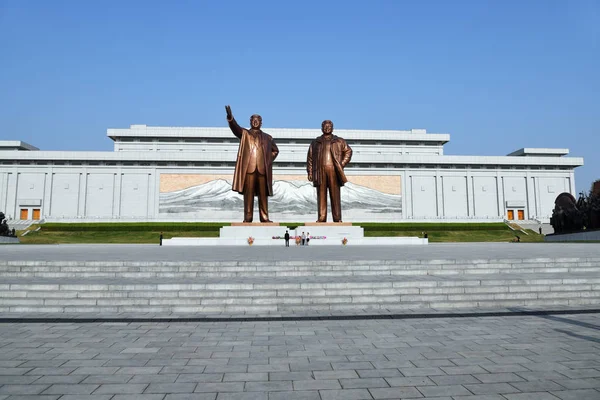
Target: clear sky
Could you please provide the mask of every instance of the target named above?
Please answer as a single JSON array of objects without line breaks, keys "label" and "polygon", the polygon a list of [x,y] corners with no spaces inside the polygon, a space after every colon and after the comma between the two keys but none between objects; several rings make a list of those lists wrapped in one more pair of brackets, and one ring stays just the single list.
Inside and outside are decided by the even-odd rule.
[{"label": "clear sky", "polygon": [[600,11],[600,0],[396,1],[182,1],[48,1],[0,0],[0,140],[23,140],[44,150],[112,150],[112,141],[106,137],[106,128],[123,128],[133,124],[165,126],[226,126],[224,104],[230,104],[237,119],[245,123],[252,113],[262,114],[265,131],[270,127],[318,128],[323,119],[332,119],[338,129],[398,129],[423,128],[432,133],[450,133],[451,140],[444,150],[448,155],[504,155],[523,147],[569,148],[571,156],[584,157],[585,166],[576,169],[576,190],[588,190],[592,181],[600,178]]}]

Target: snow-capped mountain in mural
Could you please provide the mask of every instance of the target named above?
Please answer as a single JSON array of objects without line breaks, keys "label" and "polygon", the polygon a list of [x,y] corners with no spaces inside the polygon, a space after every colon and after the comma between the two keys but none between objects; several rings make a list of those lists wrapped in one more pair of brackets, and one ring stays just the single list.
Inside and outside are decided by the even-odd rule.
[{"label": "snow-capped mountain in mural", "polygon": [[[177,191],[165,193],[160,193],[159,212],[169,214],[199,212],[213,210],[243,210],[243,196],[231,190],[231,182],[223,179],[217,179],[206,183]],[[304,214],[312,214],[316,212],[316,191],[311,182],[301,181],[275,181],[273,185],[274,195],[269,198],[269,212]],[[343,210],[359,209],[368,210],[372,213],[401,213],[401,195],[388,194],[362,186],[350,183],[346,183],[342,190],[342,204]]]}]

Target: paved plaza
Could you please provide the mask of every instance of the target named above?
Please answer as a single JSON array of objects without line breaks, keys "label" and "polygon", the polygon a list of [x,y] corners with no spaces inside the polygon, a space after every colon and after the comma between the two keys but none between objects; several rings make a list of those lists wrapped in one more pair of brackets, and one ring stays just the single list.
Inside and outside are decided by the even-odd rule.
[{"label": "paved plaza", "polygon": [[[113,322],[99,321],[104,313],[67,314],[66,319],[52,319],[65,314],[50,314],[34,323],[27,320],[29,313],[6,313],[0,327],[0,400],[54,400],[97,399],[115,400],[236,399],[293,400],[306,399],[424,399],[453,400],[600,399],[600,314],[595,306],[551,306],[552,302],[537,315],[522,315],[522,307],[496,308],[486,315],[481,308],[440,313],[434,310],[405,310],[395,315],[359,312],[311,313],[315,318],[273,318],[261,320],[225,313],[221,319],[202,319],[200,314],[181,315],[192,320],[151,320],[158,315],[122,313]],[[76,261],[115,261],[148,262],[150,269],[158,261],[213,261],[217,262],[263,261],[293,269],[294,261],[345,260],[478,260],[511,259],[517,268],[521,260],[539,259],[539,271],[547,270],[550,261],[567,265],[587,259],[591,269],[600,255],[598,244],[452,243],[423,246],[337,247],[290,247],[182,248],[145,245],[103,245],[1,246],[5,261]],[[565,275],[588,285],[587,279],[596,279],[593,271],[579,272],[572,265]],[[552,272],[531,272],[529,280],[553,278]],[[428,274],[422,278],[407,276],[399,278],[404,282],[443,278]],[[437,273],[437,262],[412,263]],[[484,280],[483,276],[464,275],[463,281]],[[7,273],[3,281],[25,279]],[[81,283],[94,279],[81,276]],[[573,283],[567,289],[580,291]],[[502,275],[514,279],[506,270]]]},{"label": "paved plaza", "polygon": [[282,246],[223,246],[209,247],[141,245],[108,244],[88,245],[36,245],[2,246],[2,260],[12,261],[16,260],[41,261],[266,261],[292,261],[296,260],[307,261],[330,260],[420,260],[443,259],[501,259],[540,258],[600,258],[600,244],[596,243],[437,243],[413,246],[293,246],[286,248]]},{"label": "paved plaza", "polygon": [[428,399],[449,400],[600,399],[600,316],[596,314],[574,314],[556,316],[445,318],[394,320],[366,320],[200,323],[78,323],[0,324],[0,399],[110,399],[114,400],[235,399]]}]

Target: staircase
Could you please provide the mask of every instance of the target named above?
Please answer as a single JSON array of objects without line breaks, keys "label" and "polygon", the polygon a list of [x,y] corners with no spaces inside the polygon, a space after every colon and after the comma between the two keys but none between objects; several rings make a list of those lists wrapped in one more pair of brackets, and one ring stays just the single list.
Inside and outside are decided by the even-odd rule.
[{"label": "staircase", "polygon": [[482,308],[489,309],[519,306],[535,307],[600,305],[600,259],[535,259],[519,260],[428,260],[346,261],[208,262],[56,262],[0,261],[0,313],[129,313],[283,315],[376,311],[392,313],[410,309],[422,310],[462,308]]},{"label": "staircase", "polygon": [[30,227],[31,225],[36,224],[40,224],[44,223],[44,220],[8,220],[7,223],[8,224],[10,229],[14,229],[13,228],[17,231],[21,231],[26,229]]}]

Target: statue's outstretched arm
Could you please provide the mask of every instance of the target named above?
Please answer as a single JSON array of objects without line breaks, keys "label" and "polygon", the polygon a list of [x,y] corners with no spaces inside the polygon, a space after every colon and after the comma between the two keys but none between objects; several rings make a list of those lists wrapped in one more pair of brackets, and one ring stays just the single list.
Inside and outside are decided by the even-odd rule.
[{"label": "statue's outstretched arm", "polygon": [[234,135],[240,139],[241,139],[243,130],[235,120],[232,113],[231,108],[228,104],[227,106],[225,106],[227,114],[227,120],[230,128]]}]

